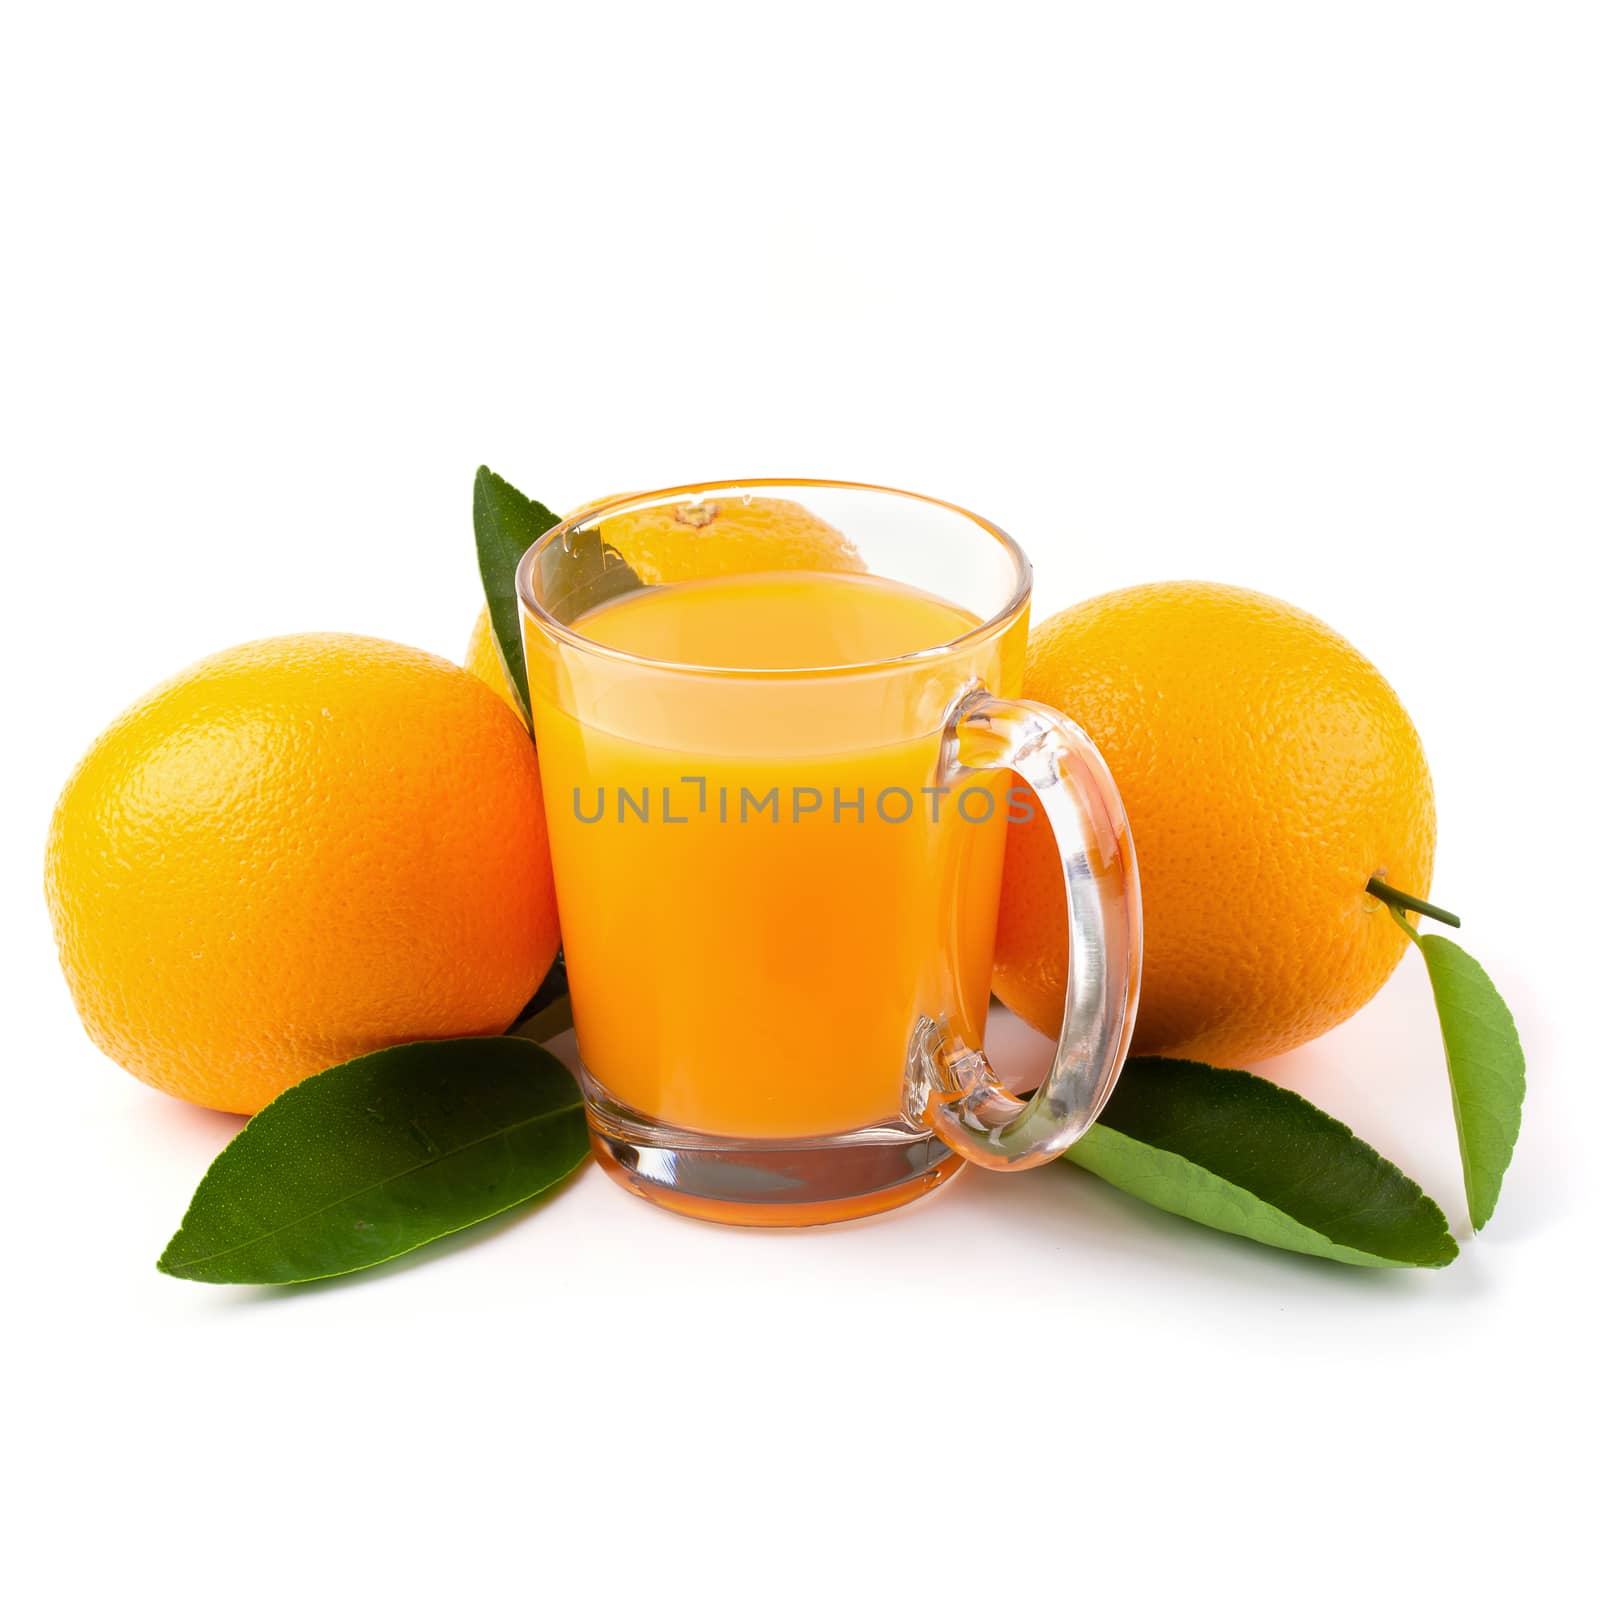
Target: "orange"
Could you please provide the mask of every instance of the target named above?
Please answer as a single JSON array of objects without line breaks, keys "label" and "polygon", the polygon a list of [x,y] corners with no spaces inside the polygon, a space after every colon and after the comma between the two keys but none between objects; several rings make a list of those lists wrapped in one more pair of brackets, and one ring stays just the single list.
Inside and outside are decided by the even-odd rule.
[{"label": "orange", "polygon": [[[1101,748],[1126,803],[1142,881],[1146,938],[1144,975],[1134,1050],[1244,1066],[1313,1039],[1354,1013],[1376,993],[1402,956],[1406,938],[1364,884],[1375,874],[1420,897],[1429,892],[1435,845],[1434,791],[1417,732],[1387,681],[1348,642],[1315,618],[1271,597],[1210,582],[1164,582],[1121,590],[1070,608],[1042,623],[1031,636],[1023,693],[1077,720]],[[1059,868],[1043,819],[1009,829],[994,985],[998,997],[1035,1027],[1054,1033],[1062,1016],[1068,940]]]},{"label": "orange", "polygon": [[[603,537],[622,555],[646,585],[774,571],[865,572],[865,564],[844,534],[793,500],[752,496],[673,503],[625,512],[604,520]],[[521,713],[502,667],[486,609],[480,612],[469,641],[465,665]],[[580,513],[605,503],[598,499],[577,509]]]},{"label": "orange", "polygon": [[487,607],[480,611],[472,629],[464,659],[465,670],[486,684],[525,723],[525,714],[504,671]]},{"label": "orange", "polygon": [[536,757],[524,727],[466,671],[420,650],[372,638],[323,633],[272,639],[221,652],[176,675],[129,709],[98,739],[67,783],[50,824],[46,890],[64,972],[86,1030],[103,1051],[147,1083],[202,1106],[250,1114],[306,1075],[372,1049],[416,1039],[499,1033],[512,1022],[551,964],[559,940]]}]

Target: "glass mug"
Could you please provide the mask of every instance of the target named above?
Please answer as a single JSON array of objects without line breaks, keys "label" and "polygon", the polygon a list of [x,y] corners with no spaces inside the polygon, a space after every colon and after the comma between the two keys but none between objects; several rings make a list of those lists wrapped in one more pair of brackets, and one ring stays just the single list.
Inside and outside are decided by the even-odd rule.
[{"label": "glass mug", "polygon": [[[850,483],[767,479],[698,485],[612,499],[565,520],[528,549],[516,574],[531,699],[587,1115],[600,1164],[631,1192],[689,1216],[742,1224],[797,1225],[868,1216],[928,1193],[967,1162],[1015,1171],[1052,1159],[1089,1129],[1112,1090],[1132,1036],[1141,961],[1141,910],[1135,859],[1122,801],[1087,735],[1053,709],[1019,700],[1032,572],[1018,544],[988,520],[921,495]],[[1072,940],[1060,1044],[1041,1087],[1029,1101],[1008,1093],[982,1054],[1006,828],[1038,808],[1059,847]]]}]

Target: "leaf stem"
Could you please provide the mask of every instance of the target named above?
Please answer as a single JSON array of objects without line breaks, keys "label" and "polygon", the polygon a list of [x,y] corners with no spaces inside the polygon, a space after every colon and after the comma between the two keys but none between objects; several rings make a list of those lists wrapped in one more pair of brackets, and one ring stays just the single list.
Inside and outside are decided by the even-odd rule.
[{"label": "leaf stem", "polygon": [[1367,880],[1366,891],[1394,909],[1412,911],[1455,928],[1461,928],[1461,920],[1456,914],[1395,888],[1376,876]]}]

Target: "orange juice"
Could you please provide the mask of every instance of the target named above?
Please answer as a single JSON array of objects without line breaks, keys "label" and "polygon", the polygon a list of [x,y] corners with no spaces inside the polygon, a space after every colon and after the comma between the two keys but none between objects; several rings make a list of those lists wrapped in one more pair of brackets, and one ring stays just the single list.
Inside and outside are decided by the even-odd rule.
[{"label": "orange juice", "polygon": [[1017,691],[1027,619],[914,663],[900,659],[965,641],[979,621],[955,604],[879,577],[803,572],[755,574],[641,588],[597,608],[572,624],[582,641],[549,646],[529,635],[530,684],[579,1047],[587,1070],[611,1099],[649,1119],[710,1134],[773,1140],[829,1134],[891,1121],[898,1115],[908,1044],[919,1017],[945,1018],[974,1045],[983,1038],[1005,821],[1018,805],[1002,773],[968,777],[951,789],[936,785],[948,709],[978,681],[999,695]]}]

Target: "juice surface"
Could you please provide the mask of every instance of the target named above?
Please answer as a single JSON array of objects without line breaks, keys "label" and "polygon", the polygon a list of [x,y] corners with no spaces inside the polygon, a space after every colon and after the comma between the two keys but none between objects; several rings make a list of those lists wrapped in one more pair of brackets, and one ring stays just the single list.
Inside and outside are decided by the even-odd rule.
[{"label": "juice surface", "polygon": [[885,660],[945,645],[976,627],[979,619],[956,605],[913,588],[868,575],[815,573],[802,571],[730,576],[640,589],[592,611],[577,624],[577,631],[596,641],[652,659],[686,664],[763,670],[825,668]]},{"label": "juice surface", "polygon": [[938,659],[942,680],[923,663],[830,679],[825,669],[891,659],[948,644],[975,628],[977,619],[951,603],[874,576],[777,572],[647,588],[613,601],[574,624],[585,637],[637,655],[704,666],[791,670],[780,680],[720,680],[596,658],[565,645],[554,668],[532,672],[535,719],[579,1045],[587,1068],[612,1097],[653,1119],[706,1132],[761,1139],[821,1135],[891,1120],[898,1114],[908,1041],[918,1016],[945,1017],[976,1043],[986,1015],[1008,783],[1000,773],[934,796],[947,705],[976,672],[1002,693],[999,647],[969,661]]}]

